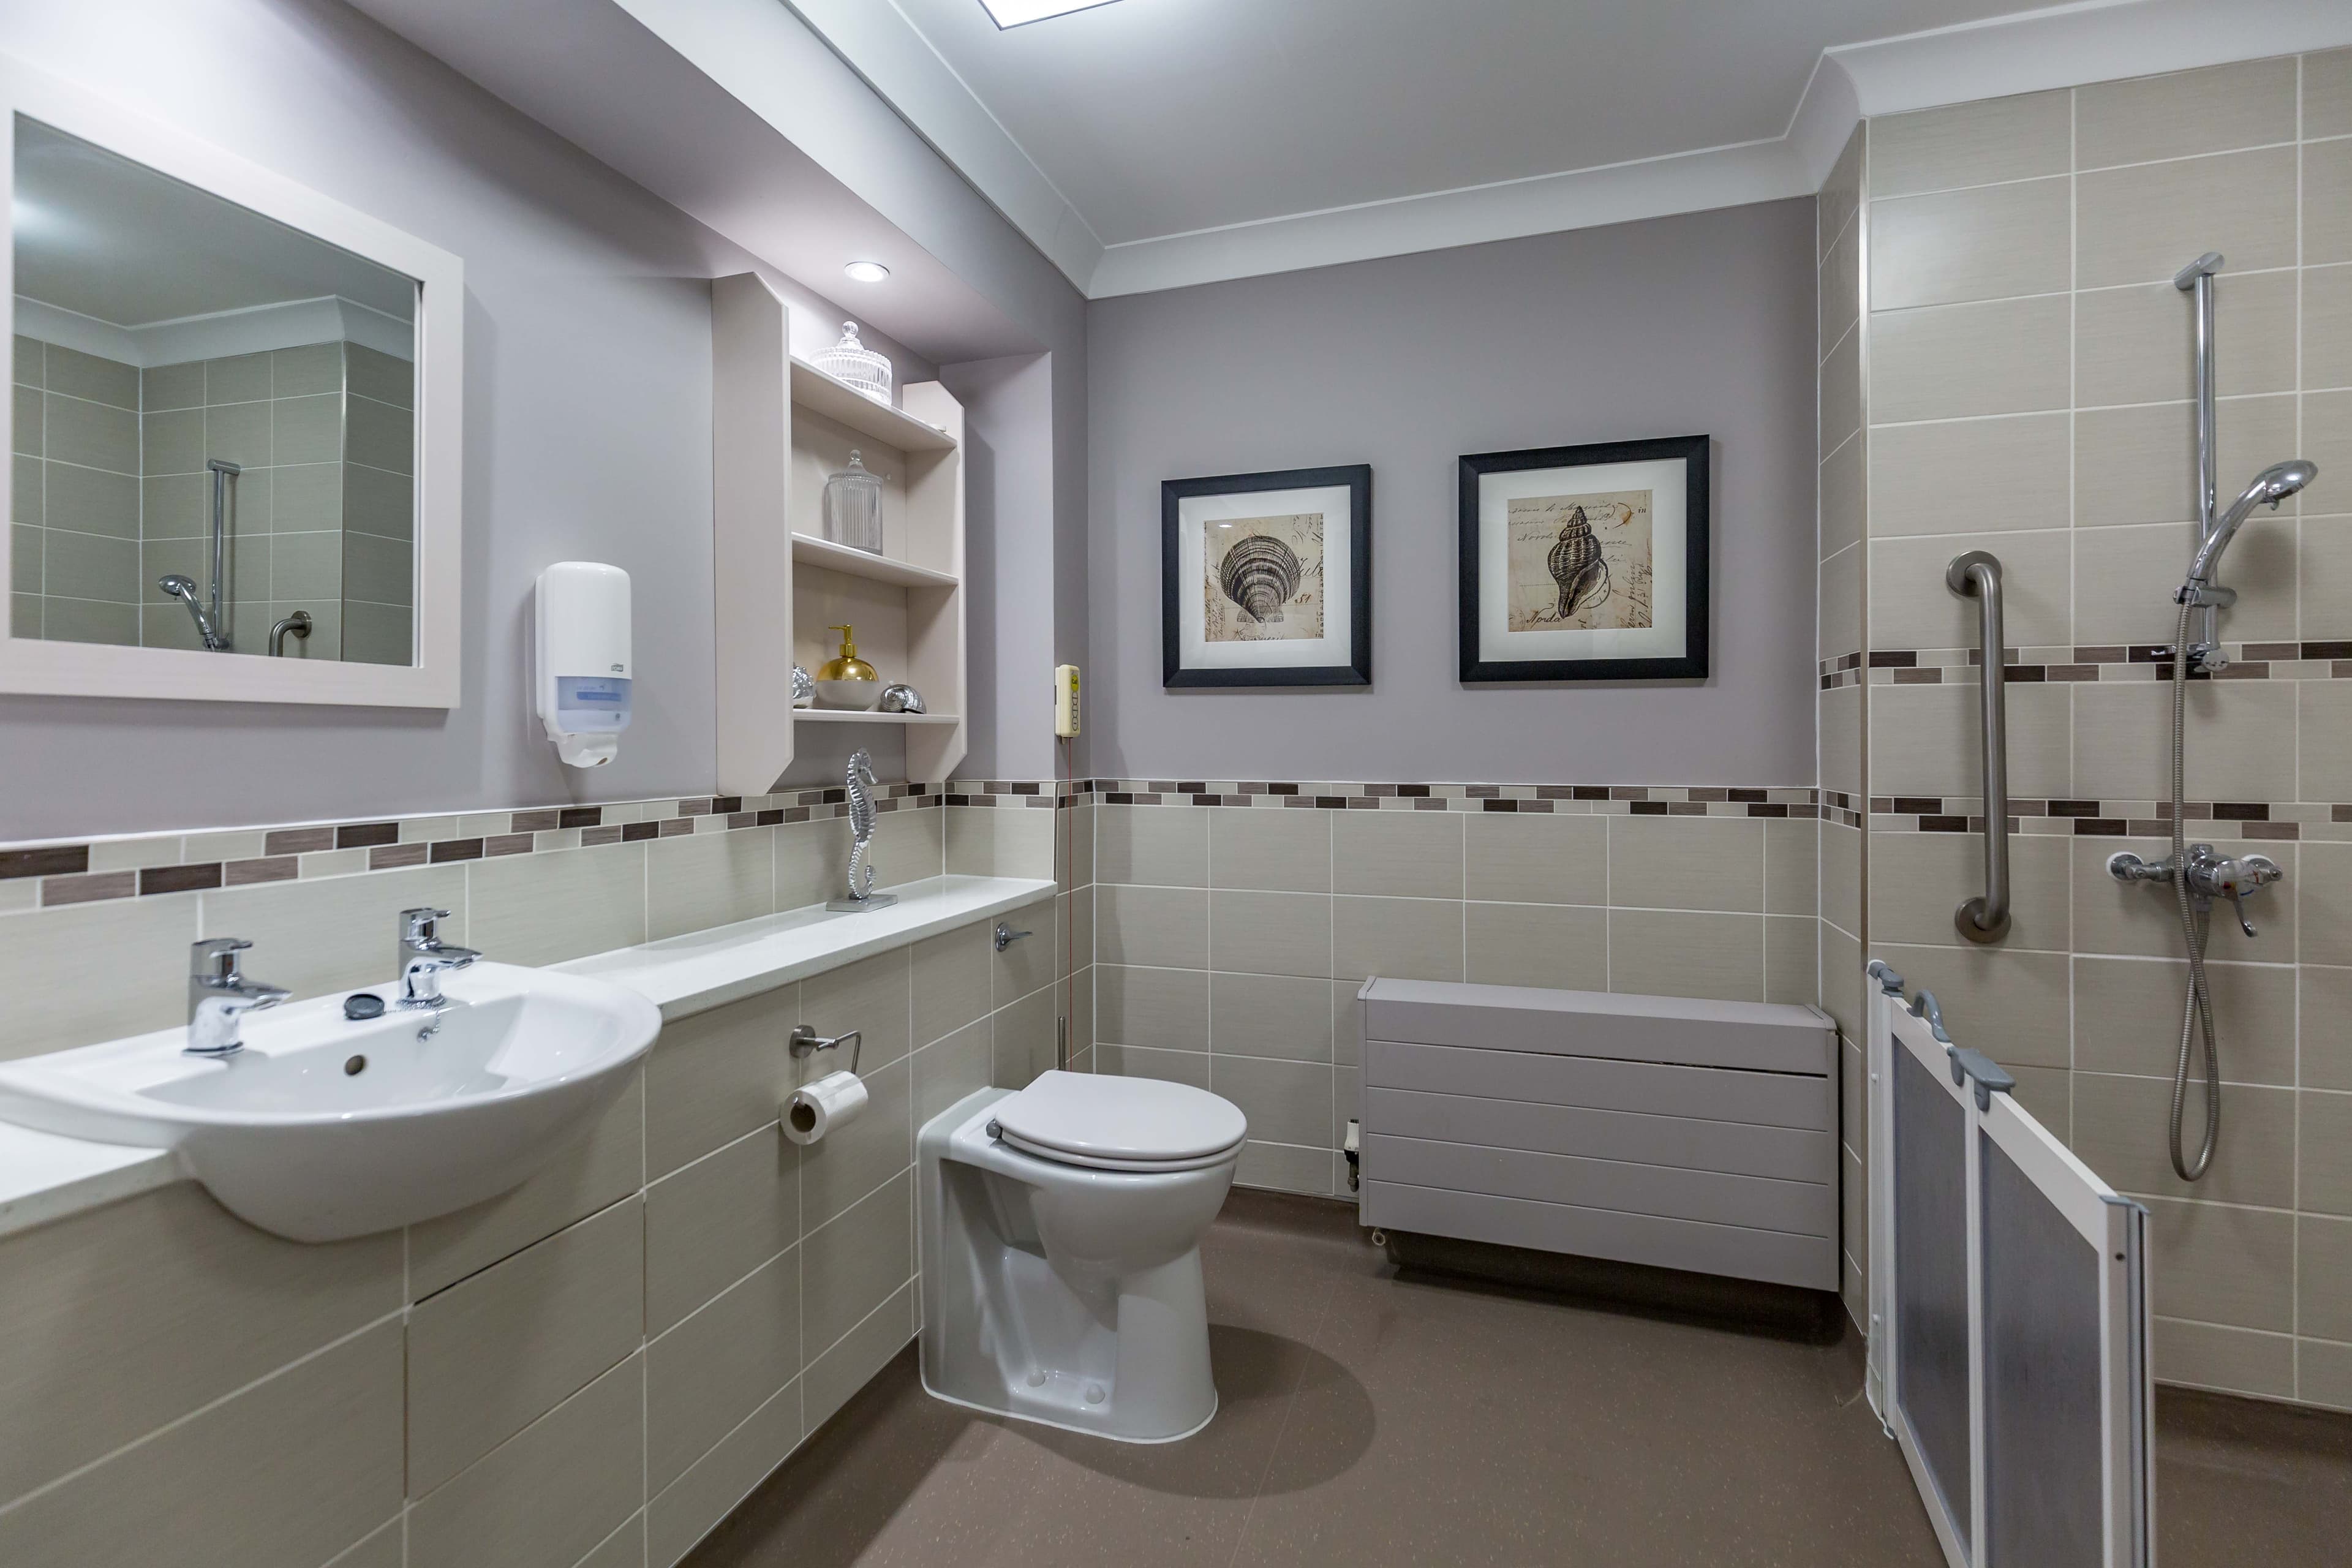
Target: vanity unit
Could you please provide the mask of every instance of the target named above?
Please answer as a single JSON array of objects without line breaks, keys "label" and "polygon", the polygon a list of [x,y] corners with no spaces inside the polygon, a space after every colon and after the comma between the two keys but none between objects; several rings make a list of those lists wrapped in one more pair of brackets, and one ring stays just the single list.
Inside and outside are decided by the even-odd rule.
[{"label": "vanity unit", "polygon": [[1836,1034],[1831,1018],[1809,1006],[1376,978],[1363,987],[1360,1221],[1389,1232],[1466,1239],[1832,1292],[1839,1286]]}]

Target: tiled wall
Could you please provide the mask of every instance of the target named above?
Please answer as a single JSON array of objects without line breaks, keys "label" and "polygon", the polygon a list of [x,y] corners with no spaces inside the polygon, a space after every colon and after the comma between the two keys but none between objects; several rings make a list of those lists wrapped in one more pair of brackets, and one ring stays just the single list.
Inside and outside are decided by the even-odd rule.
[{"label": "tiled wall", "polygon": [[[2332,51],[1884,118],[1869,123],[1860,254],[1867,258],[1864,358],[1832,357],[1822,373],[1823,413],[1867,405],[1866,573],[1825,563],[1823,658],[1857,655],[1823,696],[1824,788],[1867,793],[1869,949],[1938,994],[1953,1028],[2016,1070],[2023,1103],[2154,1215],[2158,1375],[2168,1380],[2352,1408],[2352,1050],[2341,1021],[2352,987],[2352,51]],[[2171,1175],[2163,1148],[2185,965],[2166,889],[2115,883],[2103,868],[2112,851],[2166,852],[2172,603],[2194,531],[2189,300],[2168,279],[2202,251],[2219,250],[2220,486],[2226,502],[2262,466],[2300,454],[2322,469],[2301,499],[2248,521],[2221,574],[2242,595],[2221,631],[2235,667],[2191,688],[2187,784],[2194,836],[2272,855],[2288,880],[2253,900],[2254,941],[2218,911],[2210,944],[2227,1095],[2214,1171],[2193,1187]],[[2006,566],[2015,931],[1993,949],[1961,943],[1950,913],[1980,876],[1972,605],[1945,590],[1944,563],[1966,549],[1991,550]],[[1858,863],[1832,876],[1825,838],[1824,914],[1864,884]],[[1843,749],[1867,700],[1867,786]],[[1867,617],[1831,633],[1832,578]],[[1824,468],[1824,547],[1833,512]]]},{"label": "tiled wall", "polygon": [[414,365],[356,343],[343,343],[346,385],[341,521],[341,655],[346,660],[405,665],[413,659],[413,566]]},{"label": "tiled wall", "polygon": [[1341,1139],[1356,1109],[1360,1024],[1353,999],[1365,978],[1384,976],[1811,1003],[1817,998],[1812,790],[1098,781],[1094,873],[1097,1070],[1171,1079],[1205,1087],[1239,1105],[1252,1127],[1237,1180],[1246,1184],[1347,1196]]},{"label": "tiled wall", "polygon": [[[515,1194],[402,1233],[306,1247],[250,1229],[185,1183],[0,1241],[0,1561],[32,1568],[152,1558],[194,1565],[365,1563],[530,1568],[673,1562],[912,1336],[918,1324],[912,1136],[923,1120],[980,1086],[1019,1086],[1054,1062],[1063,977],[1045,923],[1000,955],[983,922],[669,1025],[620,1103],[579,1143]],[[22,1054],[175,1020],[187,940],[203,931],[256,937],[252,971],[310,994],[382,980],[396,908],[436,901],[457,912],[447,930],[502,960],[544,963],[827,896],[845,868],[847,828],[835,791],[760,799],[667,801],[0,849],[0,986],[53,1000],[39,1020],[10,1009],[0,1054]],[[1083,815],[959,784],[951,796],[894,792],[877,837],[888,882],[954,870],[1043,875],[1057,822]],[[781,1141],[774,1118],[782,1092],[832,1063],[791,1061],[783,1037],[802,1020],[825,1032],[862,1028],[869,1112],[808,1151]]]},{"label": "tiled wall", "polygon": [[18,336],[14,346],[11,521],[11,628],[16,637],[136,644],[141,574],[139,370],[127,364]]}]

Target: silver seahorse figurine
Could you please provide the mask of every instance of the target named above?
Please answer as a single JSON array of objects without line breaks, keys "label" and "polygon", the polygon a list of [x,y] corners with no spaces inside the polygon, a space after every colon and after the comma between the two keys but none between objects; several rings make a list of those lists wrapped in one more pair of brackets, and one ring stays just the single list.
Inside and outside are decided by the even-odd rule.
[{"label": "silver seahorse figurine", "polygon": [[1558,539],[1547,557],[1549,570],[1559,587],[1557,617],[1565,620],[1581,607],[1607,598],[1611,588],[1607,564],[1583,507],[1578,504],[1559,530]]},{"label": "silver seahorse figurine", "polygon": [[1255,533],[1236,542],[1224,555],[1220,571],[1220,584],[1225,595],[1251,618],[1262,624],[1283,621],[1282,605],[1298,588],[1302,566],[1294,552],[1279,540]]}]

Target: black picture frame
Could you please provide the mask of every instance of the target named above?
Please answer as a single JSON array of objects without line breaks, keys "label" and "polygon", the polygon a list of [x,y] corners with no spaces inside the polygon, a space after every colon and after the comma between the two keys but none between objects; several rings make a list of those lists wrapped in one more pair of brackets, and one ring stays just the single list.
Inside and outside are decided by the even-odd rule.
[{"label": "black picture frame", "polygon": [[[1371,643],[1371,468],[1369,463],[1169,480],[1162,483],[1162,613],[1163,686],[1170,689],[1370,686],[1372,677]],[[1186,667],[1183,658],[1180,597],[1191,586],[1181,580],[1180,510],[1185,499],[1345,486],[1349,493],[1350,582],[1344,587],[1350,610],[1349,662],[1343,665],[1216,668]],[[1326,595],[1334,597],[1340,590],[1326,583]]]},{"label": "black picture frame", "polygon": [[[1710,454],[1711,436],[1704,434],[1461,456],[1458,468],[1458,595],[1459,679],[1465,683],[1704,679],[1709,673]],[[1482,478],[1491,474],[1681,459],[1685,474],[1685,640],[1680,655],[1643,658],[1492,659],[1480,657],[1480,504]]]}]

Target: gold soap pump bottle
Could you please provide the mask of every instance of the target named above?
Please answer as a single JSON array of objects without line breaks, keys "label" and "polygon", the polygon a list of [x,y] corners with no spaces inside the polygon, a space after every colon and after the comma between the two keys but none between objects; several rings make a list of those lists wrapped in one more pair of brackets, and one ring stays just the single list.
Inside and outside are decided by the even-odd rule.
[{"label": "gold soap pump bottle", "polygon": [[[822,695],[835,705],[870,710],[879,697],[878,676],[873,666],[857,657],[853,626],[846,623],[827,627],[842,633],[838,655],[822,665],[815,676]],[[822,685],[828,682],[862,682],[866,689],[851,695],[838,690],[824,692]]]}]

